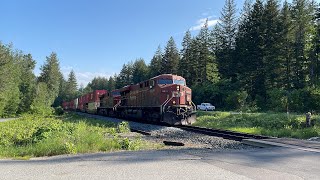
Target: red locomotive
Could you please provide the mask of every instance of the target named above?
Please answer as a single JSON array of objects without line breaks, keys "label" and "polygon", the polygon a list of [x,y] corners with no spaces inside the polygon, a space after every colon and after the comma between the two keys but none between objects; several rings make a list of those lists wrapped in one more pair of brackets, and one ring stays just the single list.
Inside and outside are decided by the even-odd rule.
[{"label": "red locomotive", "polygon": [[97,113],[97,109],[100,105],[100,98],[106,94],[107,92],[107,90],[96,90],[92,92],[91,92],[73,100],[69,102],[64,102],[62,103],[62,107],[66,110],[75,110],[79,111],[84,112],[95,114]]},{"label": "red locomotive", "polygon": [[[139,119],[145,121],[162,122],[173,125],[188,124],[195,122],[196,116],[195,118],[196,107],[192,101],[192,90],[186,86],[186,83],[184,78],[180,76],[169,74],[164,74],[152,78],[134,85],[129,85],[119,89],[114,90],[110,93],[104,90],[98,90],[89,95],[89,99],[92,95],[92,100],[85,101],[83,96],[72,102],[74,103],[65,103],[62,105],[73,104],[77,101],[77,109],[86,112],[109,116],[114,116],[122,118],[130,118]],[[69,107],[63,107],[66,109],[72,109]]]},{"label": "red locomotive", "polygon": [[107,92],[107,93],[100,97],[100,106],[101,107],[97,108],[97,114],[108,116],[115,116],[113,117],[119,116],[120,112],[117,111],[117,107],[119,107],[121,98],[120,91],[118,90],[114,90],[110,92],[112,93]]}]

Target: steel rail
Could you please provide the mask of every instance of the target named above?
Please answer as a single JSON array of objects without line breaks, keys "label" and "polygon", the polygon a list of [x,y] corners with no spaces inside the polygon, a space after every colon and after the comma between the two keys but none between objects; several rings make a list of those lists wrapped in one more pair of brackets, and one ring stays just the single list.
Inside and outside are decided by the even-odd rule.
[{"label": "steel rail", "polygon": [[244,139],[270,139],[274,137],[272,137],[264,136],[245,133],[236,132],[227,130],[217,129],[206,128],[194,126],[180,125],[175,125],[177,126],[172,126],[188,131],[203,134],[211,136],[215,136],[238,141],[242,141]]}]

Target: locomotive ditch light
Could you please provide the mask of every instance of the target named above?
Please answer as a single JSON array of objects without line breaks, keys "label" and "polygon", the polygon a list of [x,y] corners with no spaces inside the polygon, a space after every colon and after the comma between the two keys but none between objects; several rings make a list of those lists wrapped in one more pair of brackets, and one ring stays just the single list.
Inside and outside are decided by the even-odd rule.
[{"label": "locomotive ditch light", "polygon": [[176,101],[174,101],[171,103],[176,104]]}]

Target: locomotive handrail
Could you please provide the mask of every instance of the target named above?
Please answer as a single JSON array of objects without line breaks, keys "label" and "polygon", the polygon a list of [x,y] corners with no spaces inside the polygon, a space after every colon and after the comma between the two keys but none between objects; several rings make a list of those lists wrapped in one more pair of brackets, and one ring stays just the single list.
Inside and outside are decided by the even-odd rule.
[{"label": "locomotive handrail", "polygon": [[163,110],[163,105],[169,100],[169,96],[165,101],[166,102],[162,103],[160,107],[161,107],[160,111],[162,114]]},{"label": "locomotive handrail", "polygon": [[119,105],[120,107],[121,101],[120,99],[119,101],[113,108],[113,110],[117,110],[116,109]]},{"label": "locomotive handrail", "polygon": [[166,100],[162,106],[164,107],[162,107],[162,111],[164,114],[164,109],[165,107],[174,96],[170,97],[172,98]]},{"label": "locomotive handrail", "polygon": [[197,106],[192,102],[194,101],[191,101],[192,105],[193,107],[194,105],[194,110],[196,111],[197,110]]}]

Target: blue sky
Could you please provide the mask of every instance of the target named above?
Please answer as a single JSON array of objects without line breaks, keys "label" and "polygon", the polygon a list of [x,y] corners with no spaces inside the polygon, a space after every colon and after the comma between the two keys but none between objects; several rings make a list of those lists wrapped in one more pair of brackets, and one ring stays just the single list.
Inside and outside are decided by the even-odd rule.
[{"label": "blue sky", "polygon": [[[195,34],[205,18],[209,18],[211,24],[215,23],[220,15],[220,12],[224,4],[224,0],[161,0],[156,1],[146,0],[45,0],[0,0],[0,15],[2,18],[0,25],[0,41],[5,44],[12,43],[15,49],[21,50],[25,53],[31,53],[37,62],[35,73],[39,74],[39,68],[44,62],[46,57],[53,51],[57,53],[60,61],[61,69],[66,76],[72,68],[76,73],[79,84],[83,83],[84,85],[95,76],[108,76],[119,72],[123,64],[129,61],[139,58],[144,58],[147,64],[149,63],[159,44],[163,49],[170,36],[173,36],[179,48],[185,31],[191,28]],[[244,0],[236,0],[239,11],[241,8]]]}]

